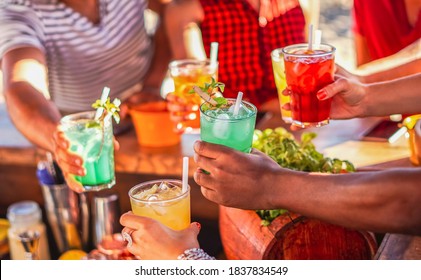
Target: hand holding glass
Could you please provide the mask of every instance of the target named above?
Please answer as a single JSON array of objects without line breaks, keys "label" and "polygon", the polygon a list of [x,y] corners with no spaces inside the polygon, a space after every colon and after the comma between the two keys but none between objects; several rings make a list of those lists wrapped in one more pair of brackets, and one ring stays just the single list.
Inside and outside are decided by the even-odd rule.
[{"label": "hand holding glass", "polygon": [[163,224],[175,230],[181,230],[187,228],[190,224],[190,187],[188,186],[187,191],[182,192],[182,180],[170,180],[163,179],[159,180],[149,181],[136,185],[129,190],[129,194],[132,211],[136,215],[148,217],[157,220]]},{"label": "hand holding glass", "polygon": [[310,51],[307,44],[298,44],[285,47],[282,49],[284,58],[286,79],[288,86],[292,93],[291,98],[291,107],[293,124],[302,128],[309,127],[319,127],[328,124],[329,120],[331,105],[331,99],[321,100],[317,99],[317,92],[321,89],[334,81],[334,59],[335,47],[325,44],[321,44]]},{"label": "hand holding glass", "polygon": [[200,106],[201,140],[212,143],[224,145],[246,153],[250,152],[252,144],[256,120],[257,109],[254,105],[246,101],[242,101],[237,116],[232,112],[236,102],[236,99],[227,98],[227,104],[220,108],[214,107],[209,107],[209,103],[204,103]]},{"label": "hand holding glass", "polygon": [[86,176],[75,176],[76,180],[81,183],[86,191],[96,191],[111,188],[115,183],[114,155],[113,131],[111,118],[106,118],[102,121],[94,119],[95,115],[95,111],[90,111],[67,115],[61,119],[61,128],[64,132],[70,143],[69,150],[81,156],[83,160],[83,166],[86,171]]}]

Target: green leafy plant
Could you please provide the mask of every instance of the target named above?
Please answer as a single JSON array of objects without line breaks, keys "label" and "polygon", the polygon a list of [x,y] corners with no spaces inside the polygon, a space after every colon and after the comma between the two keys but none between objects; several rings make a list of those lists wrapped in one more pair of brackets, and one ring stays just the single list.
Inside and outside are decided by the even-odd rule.
[{"label": "green leafy plant", "polygon": [[[326,157],[321,153],[317,151],[312,141],[317,135],[312,132],[304,132],[301,136],[301,140],[299,143],[292,134],[282,127],[274,129],[254,130],[253,147],[265,153],[278,163],[282,167],[294,170],[309,172],[338,173],[346,173],[356,171],[354,166],[350,161]],[[256,212],[262,220],[262,225],[267,226],[277,217],[287,212],[285,209],[275,209],[273,210],[257,210]]]}]

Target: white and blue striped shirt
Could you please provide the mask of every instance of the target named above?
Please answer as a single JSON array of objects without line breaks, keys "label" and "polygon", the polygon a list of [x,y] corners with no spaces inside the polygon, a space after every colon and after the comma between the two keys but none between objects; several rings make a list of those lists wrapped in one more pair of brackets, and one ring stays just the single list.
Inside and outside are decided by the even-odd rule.
[{"label": "white and blue striped shirt", "polygon": [[99,0],[100,14],[100,22],[95,24],[69,7],[57,0],[0,0],[0,61],[6,52],[20,47],[29,46],[37,47],[46,55],[48,71],[49,91],[52,99],[60,110],[70,112],[92,109],[91,104],[100,97],[103,87],[107,86],[111,88],[110,99],[117,97],[124,100],[128,91],[141,83],[150,65],[153,50],[151,41],[145,29],[144,11],[147,7],[147,0]]}]

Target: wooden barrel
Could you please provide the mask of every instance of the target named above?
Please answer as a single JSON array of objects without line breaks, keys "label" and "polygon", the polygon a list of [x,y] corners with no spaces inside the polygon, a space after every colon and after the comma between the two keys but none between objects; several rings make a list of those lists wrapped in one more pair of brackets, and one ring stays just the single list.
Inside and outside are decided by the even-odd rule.
[{"label": "wooden barrel", "polygon": [[268,226],[261,226],[261,220],[255,211],[231,208],[220,206],[219,216],[219,225],[222,244],[227,260],[255,260],[260,259],[273,260],[358,260],[373,259],[377,249],[377,244],[374,235],[369,232],[352,230],[288,212],[278,217]]}]

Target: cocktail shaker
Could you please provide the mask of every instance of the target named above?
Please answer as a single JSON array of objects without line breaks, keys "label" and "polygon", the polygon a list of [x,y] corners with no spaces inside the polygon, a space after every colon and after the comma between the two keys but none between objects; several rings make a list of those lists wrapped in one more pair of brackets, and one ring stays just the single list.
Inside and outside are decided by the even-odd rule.
[{"label": "cocktail shaker", "polygon": [[70,189],[65,182],[61,169],[54,160],[52,154],[48,152],[46,155],[48,160],[38,162],[36,174],[41,186],[48,223],[53,233],[57,248],[60,254],[71,249],[80,249],[89,250],[90,242],[90,212],[87,195],[84,193],[77,194]]},{"label": "cocktail shaker", "polygon": [[119,199],[118,194],[114,193],[110,194],[111,193],[98,192],[93,198],[92,203],[93,229],[93,240],[96,247],[102,241],[105,236],[110,236],[121,231],[122,228],[119,222],[120,216],[120,212]]},{"label": "cocktail shaker", "polygon": [[42,192],[43,194],[47,219],[53,233],[56,244],[60,253],[64,252],[71,249],[82,249],[82,243],[81,234],[79,230],[81,220],[77,194],[70,190],[66,184],[53,184],[51,185],[41,184]]}]

